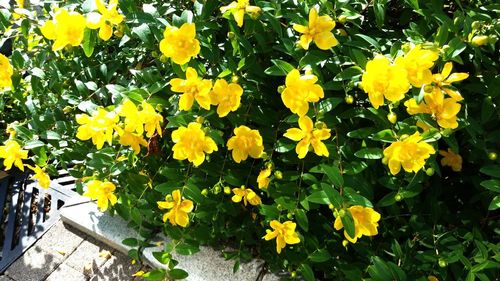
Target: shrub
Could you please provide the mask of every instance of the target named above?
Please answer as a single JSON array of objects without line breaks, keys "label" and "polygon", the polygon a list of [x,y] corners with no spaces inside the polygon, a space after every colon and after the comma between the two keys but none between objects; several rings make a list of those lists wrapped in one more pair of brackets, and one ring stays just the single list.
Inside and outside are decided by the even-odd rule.
[{"label": "shrub", "polygon": [[0,56],[1,117],[4,145],[0,147],[5,169],[31,163],[37,179],[47,184],[46,173],[55,176],[57,167],[67,168],[79,180],[78,191],[97,201],[99,207],[124,218],[144,239],[126,239],[124,243],[135,248],[128,255],[139,260],[139,250],[160,233],[172,239],[155,257],[167,267],[137,274],[146,279],[183,278],[188,274],[177,267],[171,252],[186,255],[197,253],[200,245],[224,246],[223,255],[239,264],[255,257],[265,260],[264,268],[274,272],[286,270],[292,279],[300,275],[306,280],[446,280],[493,280],[499,269],[498,216],[500,184],[498,110],[498,5],[485,1],[289,1],[152,1],[112,0],[108,3],[92,0],[62,4],[22,1],[0,9],[1,42],[13,44],[10,57]]}]

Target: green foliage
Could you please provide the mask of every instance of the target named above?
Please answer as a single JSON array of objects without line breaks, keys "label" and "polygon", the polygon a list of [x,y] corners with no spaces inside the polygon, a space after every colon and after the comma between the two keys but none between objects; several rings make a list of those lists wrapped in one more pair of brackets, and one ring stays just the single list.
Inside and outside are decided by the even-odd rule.
[{"label": "green foliage", "polygon": [[[40,6],[27,4],[23,10],[0,6],[0,45],[12,38],[14,49],[9,59],[14,68],[12,90],[0,91],[0,127],[4,132],[9,125],[16,130],[16,137],[30,153],[30,159],[55,176],[56,167],[68,168],[71,175],[81,179],[80,192],[89,178],[114,181],[119,201],[110,210],[126,220],[144,239],[126,239],[122,243],[135,248],[128,254],[136,260],[152,238],[162,234],[170,238],[163,252],[154,253],[155,258],[167,267],[146,273],[141,277],[151,280],[187,278],[188,272],[178,268],[171,254],[195,255],[202,245],[225,246],[224,257],[235,261],[235,270],[244,262],[256,257],[265,260],[267,268],[274,272],[288,270],[292,279],[298,273],[306,280],[425,280],[431,275],[441,280],[496,280],[500,266],[498,210],[500,206],[500,163],[494,154],[500,150],[498,48],[500,6],[488,1],[426,1],[410,0],[296,1],[252,0],[250,4],[263,9],[258,16],[246,15],[243,27],[239,28],[231,15],[223,15],[219,9],[231,1],[147,1],[121,0],[118,7],[126,19],[109,41],[100,40],[97,30],[86,29],[81,47],[69,47],[55,53],[51,49],[52,42],[41,36],[40,27],[56,3],[40,1]],[[403,136],[416,132],[416,120],[436,125],[431,116],[408,114],[402,103],[374,109],[359,84],[367,62],[378,53],[393,57],[404,54],[410,43],[423,44],[439,51],[440,57],[432,73],[440,72],[445,62],[454,61],[454,72],[468,72],[470,77],[457,85],[464,99],[457,129],[433,129],[423,134],[424,141],[441,150],[452,149],[463,157],[461,172],[441,166],[439,152],[430,157],[422,171],[392,175],[383,163],[383,149]],[[90,142],[76,139],[76,114],[93,112],[100,106],[114,111],[126,98],[138,104],[145,100],[164,116],[163,137],[154,136],[139,155],[116,142],[99,150]],[[331,129],[331,138],[325,141],[330,157],[320,157],[311,152],[303,159],[298,159],[295,149],[296,143],[282,136],[288,128],[297,128],[297,116],[284,106],[278,90],[285,82],[285,76],[295,68],[312,71],[325,91],[325,98],[309,107],[312,114]],[[194,68],[205,79],[237,79],[244,91],[239,109],[220,119],[214,106],[209,111],[196,106],[190,111],[178,111],[179,94],[171,91],[169,80],[184,77],[187,66]],[[219,148],[199,167],[173,159],[171,132],[198,119]],[[166,26],[180,26],[187,22],[195,22],[201,53],[185,65],[178,66],[162,55],[159,46]],[[294,23],[305,24],[309,10],[316,6],[322,15],[329,15],[337,22],[334,31],[340,44],[328,50],[320,50],[313,43],[307,51],[296,46],[300,35],[291,28]],[[352,237],[355,232],[355,221],[348,211],[341,218],[344,229],[336,231],[333,224],[340,211],[352,205],[371,207],[382,215],[376,236],[359,238],[357,243],[343,247],[344,230]],[[265,157],[234,163],[226,143],[240,124],[258,130],[263,138]],[[157,203],[177,189],[182,189],[184,198],[192,200],[195,206],[187,228],[164,223]],[[272,220],[296,222],[301,243],[287,246],[277,255],[275,240],[262,240]],[[226,191],[243,185],[253,189],[263,200],[258,207],[234,202]],[[85,15],[93,9],[93,0],[58,3]],[[257,175],[268,165],[273,166],[268,189],[257,189]],[[488,43],[479,47],[473,41],[474,36],[487,35]],[[406,94],[421,101],[425,91],[416,89]],[[386,117],[390,111],[398,115],[394,125]],[[344,102],[347,96],[354,98],[354,102]]]}]

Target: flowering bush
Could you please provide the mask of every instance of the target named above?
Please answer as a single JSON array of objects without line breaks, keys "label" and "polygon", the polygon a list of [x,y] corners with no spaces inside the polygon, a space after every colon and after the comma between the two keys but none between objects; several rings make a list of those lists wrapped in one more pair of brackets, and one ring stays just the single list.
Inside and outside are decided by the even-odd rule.
[{"label": "flowering bush", "polygon": [[499,7],[486,1],[367,1],[217,0],[176,1],[88,0],[63,3],[18,0],[14,6],[3,4],[0,13],[2,52],[0,56],[0,125],[4,131],[0,153],[5,170],[31,168],[40,184],[47,187],[58,166],[66,168],[79,179],[78,188],[82,194],[96,201],[100,209],[123,217],[144,239],[126,239],[124,243],[134,248],[128,253],[136,261],[151,239],[161,233],[172,239],[155,256],[166,267],[134,274],[146,279],[185,278],[188,273],[177,267],[171,252],[183,255],[195,254],[201,245],[223,246],[223,255],[238,265],[255,257],[265,260],[264,270],[289,272],[288,278],[302,277],[306,280],[493,280],[500,267],[498,238],[500,198],[499,131],[498,59]]}]

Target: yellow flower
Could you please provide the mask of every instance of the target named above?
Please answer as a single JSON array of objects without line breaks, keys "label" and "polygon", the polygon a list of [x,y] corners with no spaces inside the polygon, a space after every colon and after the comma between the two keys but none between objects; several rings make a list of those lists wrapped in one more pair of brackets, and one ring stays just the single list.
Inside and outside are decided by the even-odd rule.
[{"label": "yellow flower", "polygon": [[372,106],[377,109],[384,104],[384,97],[391,102],[396,102],[402,100],[408,91],[410,86],[405,69],[398,65],[392,64],[389,59],[380,54],[375,56],[375,58],[367,63],[366,70],[363,74],[361,83],[363,90],[367,93]]},{"label": "yellow flower", "polygon": [[45,22],[43,26],[40,29],[45,38],[51,40],[55,40],[52,47],[52,51],[57,51],[62,49],[68,45],[75,46],[80,45],[83,40],[86,23],[85,17],[77,12],[70,12],[65,9],[58,9],[53,20]]},{"label": "yellow flower", "polygon": [[432,74],[430,68],[432,68],[435,62],[439,56],[437,52],[431,50],[427,50],[423,49],[421,45],[417,45],[408,52],[408,53],[401,57],[396,58],[395,64],[400,66],[407,70],[408,79],[413,86],[418,87],[422,87],[422,85],[429,85],[432,81]]},{"label": "yellow flower", "polygon": [[331,134],[329,129],[324,126],[320,129],[314,128],[312,120],[307,116],[301,116],[298,121],[300,129],[298,128],[294,128],[288,129],[284,136],[285,137],[295,141],[300,141],[297,145],[295,150],[298,155],[298,158],[303,159],[307,154],[311,144],[317,156],[323,156],[328,157],[329,153],[328,149],[322,141],[330,138]]},{"label": "yellow flower", "polygon": [[[378,228],[378,222],[382,216],[371,208],[357,205],[356,206],[352,206],[347,210],[351,213],[354,223],[355,233],[354,237],[350,237],[344,229],[344,235],[347,240],[353,243],[356,243],[358,239],[363,236],[374,236],[378,234],[377,226]],[[334,227],[337,231],[344,227],[341,220],[341,216],[337,216],[334,223]]]},{"label": "yellow flower", "polygon": [[477,35],[472,38],[471,43],[476,46],[482,46],[487,44],[489,40],[488,41],[489,37],[485,35]]},{"label": "yellow flower", "polygon": [[182,65],[190,61],[191,58],[196,56],[200,51],[200,44],[196,38],[196,28],[194,23],[185,23],[179,28],[170,26],[165,28],[164,35],[164,39],[160,43],[160,51],[167,57],[172,58],[173,62],[177,64]]},{"label": "yellow flower", "polygon": [[240,187],[242,188],[233,188],[232,190],[235,195],[232,197],[232,201],[236,203],[238,203],[242,201],[243,200],[245,206],[247,206],[247,203],[251,203],[249,204],[256,206],[261,204],[261,198],[252,190],[243,186]]},{"label": "yellow flower", "polygon": [[295,230],[296,226],[296,223],[289,221],[284,222],[283,224],[276,220],[272,220],[270,223],[272,230],[266,228],[266,235],[262,238],[267,241],[276,238],[276,250],[279,255],[284,247],[285,248],[286,244],[296,244],[300,243],[300,238]]},{"label": "yellow flower", "polygon": [[163,222],[169,221],[173,226],[179,225],[182,227],[186,227],[189,222],[189,218],[188,214],[193,210],[194,206],[192,201],[187,199],[182,199],[181,193],[179,189],[173,191],[171,195],[166,195],[166,201],[159,201],[157,202],[159,209],[168,209],[169,211],[163,215]]},{"label": "yellow flower", "polygon": [[118,0],[110,0],[107,9],[102,0],[95,0],[96,5],[99,13],[95,12],[90,12],[87,16],[86,24],[88,28],[93,29],[99,29],[99,36],[102,40],[107,41],[110,39],[113,33],[113,26],[116,26],[122,23],[125,17],[117,12],[118,6]]},{"label": "yellow flower", "polygon": [[317,102],[325,96],[322,87],[316,84],[318,78],[312,74],[300,75],[300,73],[296,68],[287,74],[286,81],[286,86],[281,95],[284,105],[294,113],[303,116],[308,112],[309,108],[308,102]]},{"label": "yellow flower", "polygon": [[430,156],[436,152],[430,144],[420,141],[423,139],[418,131],[411,136],[401,141],[394,142],[384,150],[384,156],[387,158],[389,167],[391,174],[395,175],[399,173],[402,165],[406,172],[418,172],[425,164],[425,162]]},{"label": "yellow flower", "polygon": [[2,54],[0,54],[0,90],[3,88],[11,87],[12,86],[12,82],[11,77],[13,74],[13,68],[11,64],[10,63],[8,58]]},{"label": "yellow flower", "polygon": [[240,163],[241,161],[246,160],[249,155],[254,159],[260,158],[264,148],[263,144],[263,140],[258,130],[253,130],[246,126],[242,125],[234,129],[234,136],[229,139],[227,143],[228,150],[232,150],[232,155],[233,159],[236,163]]},{"label": "yellow flower", "polygon": [[117,198],[114,193],[116,186],[112,182],[106,181],[95,180],[91,180],[87,185],[87,191],[82,196],[88,197],[92,199],[97,200],[97,205],[101,211],[106,211],[110,202],[112,206],[115,205],[117,201]]},{"label": "yellow flower", "polygon": [[223,79],[218,79],[215,83],[210,94],[211,105],[218,105],[217,109],[217,113],[221,118],[227,116],[230,111],[235,111],[239,108],[242,94],[243,94],[243,90],[239,84],[235,83],[227,83],[227,81]]},{"label": "yellow flower", "polygon": [[77,114],[76,119],[77,123],[81,125],[77,130],[77,134],[76,137],[81,140],[87,140],[92,139],[93,144],[96,145],[97,149],[101,149],[106,141],[107,141],[110,146],[112,143],[113,133],[118,121],[119,121],[119,116],[113,112],[109,112],[102,108],[100,108],[90,116],[86,114]]},{"label": "yellow flower", "polygon": [[160,125],[163,121],[163,116],[155,111],[155,109],[150,104],[145,101],[143,101],[141,105],[142,109],[140,112],[140,118],[144,124],[144,129],[146,132],[146,137],[150,138],[151,137],[153,136],[156,131],[160,137],[161,135],[162,137],[162,129]]},{"label": "yellow flower", "polygon": [[199,105],[201,107],[209,111],[211,102],[209,93],[212,87],[212,81],[199,78],[197,73],[194,68],[188,67],[186,71],[186,79],[175,78],[170,81],[171,89],[174,92],[178,92],[183,93],[179,99],[179,109],[186,111],[190,110],[195,100]]},{"label": "yellow flower", "polygon": [[195,122],[191,122],[187,128],[183,126],[172,132],[172,139],[175,144],[172,149],[174,153],[173,158],[179,160],[187,160],[197,166],[201,165],[205,159],[205,153],[210,154],[214,151],[218,150],[216,143],[208,136],[206,136],[199,123]]},{"label": "yellow flower", "polygon": [[297,24],[293,24],[293,29],[302,34],[299,41],[299,44],[303,49],[308,50],[310,43],[314,41],[317,47],[323,50],[327,50],[335,46],[339,43],[331,31],[335,26],[335,21],[332,20],[330,16],[318,16],[318,12],[315,8],[311,8],[309,12],[309,19],[308,26],[305,26]]},{"label": "yellow flower", "polygon": [[23,9],[25,4],[25,0],[15,0],[16,3],[19,8]]},{"label": "yellow flower", "polygon": [[460,101],[464,99],[459,92],[451,88],[451,83],[461,81],[468,78],[469,74],[467,73],[450,73],[453,67],[452,62],[447,62],[444,66],[442,72],[437,74],[433,74],[433,81],[434,87],[436,87],[443,91],[456,101]]},{"label": "yellow flower", "polygon": [[[142,109],[140,111],[138,108],[133,102],[127,99],[122,104],[118,109],[118,115],[125,117],[124,122],[124,131],[131,133],[137,133],[138,136],[141,136],[146,130],[146,137],[152,137],[156,131],[162,137],[162,130],[160,125],[163,121],[163,116],[155,111],[153,107],[144,100],[141,105]],[[123,133],[119,131],[120,135]]]},{"label": "yellow flower", "polygon": [[38,184],[42,187],[46,189],[48,189],[50,185],[50,178],[48,174],[40,167],[37,165],[34,166],[34,167],[30,165],[25,165],[35,173],[31,178],[38,181]]},{"label": "yellow flower", "polygon": [[254,6],[250,6],[249,4],[249,0],[238,0],[230,3],[229,5],[221,7],[220,10],[223,14],[224,12],[229,11],[233,16],[239,27],[242,27],[244,22],[244,17],[245,13],[256,15],[261,11],[260,7]]},{"label": "yellow flower", "polygon": [[130,100],[126,99],[117,110],[119,116],[125,117],[124,122],[124,130],[131,133],[135,132],[139,135],[142,135],[144,131],[143,121],[140,115],[140,113],[136,105]]},{"label": "yellow flower", "polygon": [[22,171],[24,171],[24,166],[22,160],[29,158],[28,157],[28,151],[22,149],[18,142],[14,140],[5,141],[3,146],[0,146],[0,158],[4,158],[3,166],[4,164],[6,170],[10,170],[13,164]]},{"label": "yellow flower", "polygon": [[449,147],[447,151],[441,150],[440,149],[439,154],[444,157],[441,160],[441,165],[443,166],[447,166],[451,167],[454,172],[458,172],[462,170],[462,157],[458,154],[454,153]]},{"label": "yellow flower", "polygon": [[131,275],[131,276],[135,277],[139,277],[143,276],[146,272],[145,272],[141,270],[138,271]]},{"label": "yellow flower", "polygon": [[271,174],[271,167],[268,167],[263,170],[261,170],[257,178],[258,187],[261,189],[267,188],[269,186],[270,180],[269,178]]},{"label": "yellow flower", "polygon": [[141,149],[140,146],[148,147],[148,144],[144,138],[140,135],[128,132],[122,132],[124,133],[120,135],[119,143],[122,145],[127,146],[131,146],[135,154],[139,154]]},{"label": "yellow flower", "polygon": [[414,98],[407,100],[404,104],[407,108],[407,112],[412,115],[419,114],[419,113],[430,114],[435,118],[440,126],[444,128],[454,129],[458,127],[457,117],[456,115],[460,112],[461,106],[455,99],[451,98],[444,98],[444,95],[438,87],[432,89],[432,92],[424,94],[424,99],[419,105]]}]

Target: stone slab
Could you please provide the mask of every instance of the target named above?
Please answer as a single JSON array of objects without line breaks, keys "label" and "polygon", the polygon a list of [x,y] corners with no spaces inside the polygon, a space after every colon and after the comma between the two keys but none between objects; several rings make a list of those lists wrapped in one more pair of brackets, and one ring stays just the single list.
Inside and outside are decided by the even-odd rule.
[{"label": "stone slab", "polygon": [[128,256],[120,252],[116,252],[110,259],[106,261],[104,265],[98,268],[94,275],[89,279],[92,281],[105,281],[118,280],[116,281],[125,280],[131,280],[133,279],[132,275],[141,269],[141,265],[137,264],[132,265],[131,260]]},{"label": "stone slab", "polygon": [[[35,244],[40,247],[47,252],[55,255],[59,255],[62,257],[67,257],[83,242],[86,237],[84,233],[71,228],[70,226],[64,225],[62,221],[59,221],[51,227]],[[62,236],[65,239],[61,239]]]},{"label": "stone slab", "polygon": [[0,275],[0,281],[12,281],[14,280],[5,275]]},{"label": "stone slab", "polygon": [[52,254],[36,245],[29,249],[5,271],[6,275],[15,280],[21,281],[37,281],[44,280],[48,276],[63,262],[63,258],[59,255]]},{"label": "stone slab", "polygon": [[80,245],[71,255],[67,257],[63,264],[68,266],[79,272],[80,272],[89,277],[95,274],[101,266],[102,266],[107,262],[109,258],[100,254],[104,251],[110,251],[115,250],[110,247],[98,241],[93,238],[89,237],[88,239],[83,241]]},{"label": "stone slab", "polygon": [[[124,239],[131,237],[139,238],[139,235],[133,230],[127,227],[127,223],[118,216],[112,217],[107,213],[101,213],[94,203],[82,203],[62,208],[61,217],[63,221],[107,244],[123,253],[127,253],[131,248],[121,243]],[[189,274],[188,281],[203,281],[207,280],[230,281],[236,280],[241,281],[254,281],[258,276],[262,262],[257,260],[247,263],[241,264],[239,269],[234,275],[232,271],[234,263],[233,261],[227,261],[221,256],[220,252],[208,247],[201,247],[201,251],[194,255],[188,256],[182,256],[174,254],[174,258],[180,262],[177,267],[186,270]],[[162,268],[166,267],[160,263],[153,257],[152,253],[156,251],[161,251],[162,249],[158,247],[151,247],[145,249],[142,254],[146,262],[151,266],[155,268]],[[276,275],[269,274],[265,277],[267,281],[280,280]]]},{"label": "stone slab", "polygon": [[61,264],[58,268],[49,275],[45,281],[81,281],[87,280],[87,277],[80,272],[77,271],[71,267],[68,266],[64,264]]}]

